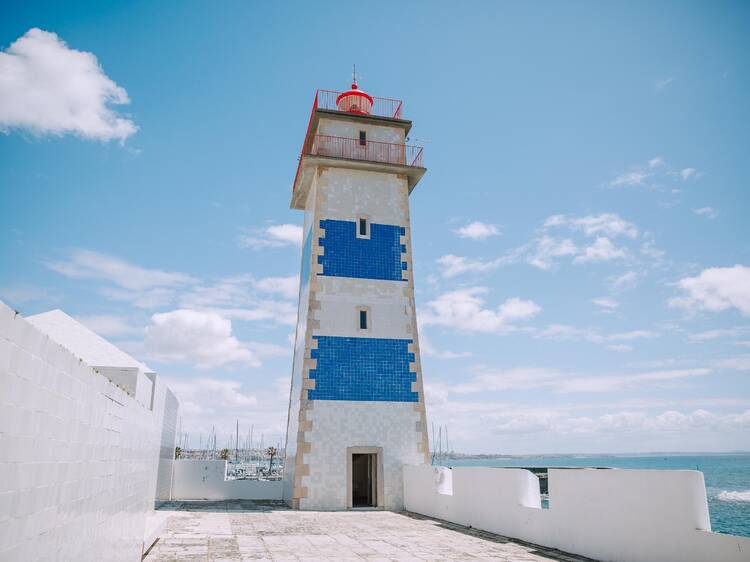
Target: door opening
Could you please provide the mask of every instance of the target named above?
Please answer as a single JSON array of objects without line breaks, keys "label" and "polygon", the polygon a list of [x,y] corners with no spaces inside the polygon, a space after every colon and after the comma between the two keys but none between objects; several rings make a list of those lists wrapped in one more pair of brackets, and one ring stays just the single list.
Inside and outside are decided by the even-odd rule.
[{"label": "door opening", "polygon": [[352,453],[352,507],[377,507],[377,471],[376,454],[362,454]]}]

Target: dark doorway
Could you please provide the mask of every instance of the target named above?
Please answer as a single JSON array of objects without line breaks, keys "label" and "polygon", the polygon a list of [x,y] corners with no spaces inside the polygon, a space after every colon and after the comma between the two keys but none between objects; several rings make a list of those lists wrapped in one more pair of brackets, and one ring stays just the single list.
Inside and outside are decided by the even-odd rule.
[{"label": "dark doorway", "polygon": [[377,486],[376,463],[376,454],[358,454],[354,453],[352,456],[352,507],[376,507],[376,494]]}]

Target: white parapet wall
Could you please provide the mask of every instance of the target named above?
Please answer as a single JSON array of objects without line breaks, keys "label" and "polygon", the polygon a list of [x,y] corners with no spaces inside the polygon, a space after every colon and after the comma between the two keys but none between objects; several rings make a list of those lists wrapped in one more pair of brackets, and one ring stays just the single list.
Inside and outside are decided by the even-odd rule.
[{"label": "white parapet wall", "polygon": [[565,469],[548,469],[549,509],[542,509],[537,477],[525,469],[471,467],[447,468],[424,465],[404,467],[405,508],[409,511],[607,562],[746,562],[750,560],[750,538],[711,533],[703,474],[698,471]]},{"label": "white parapet wall", "polygon": [[224,500],[237,499],[260,500],[281,500],[283,485],[281,480],[272,481],[258,480],[226,480],[227,462],[223,460],[179,460],[174,462],[174,470],[172,486],[172,500]]},{"label": "white parapet wall", "polygon": [[72,342],[64,346],[55,338],[0,302],[0,561],[25,562],[35,560],[140,562],[146,537],[155,538],[159,522],[148,523],[157,497],[168,499],[174,450],[174,428],[178,405],[176,398],[156,374],[129,373],[134,385],[118,384],[83,360]]}]

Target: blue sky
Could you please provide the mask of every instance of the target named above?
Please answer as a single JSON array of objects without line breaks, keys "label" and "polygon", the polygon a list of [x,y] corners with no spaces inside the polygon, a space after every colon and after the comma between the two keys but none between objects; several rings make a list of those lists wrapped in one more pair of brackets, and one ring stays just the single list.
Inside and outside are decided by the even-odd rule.
[{"label": "blue sky", "polygon": [[467,452],[549,452],[720,451],[750,449],[750,240],[747,154],[750,147],[749,6],[741,2],[474,4],[425,3],[329,4],[175,3],[65,4],[28,2],[4,10],[0,32],[0,298],[26,315],[60,307],[167,376],[183,401],[183,427],[195,445],[215,425],[220,435],[232,433],[235,419],[274,444],[285,432],[302,215],[288,208],[295,167],[315,89],[346,89],[352,63],[357,63],[361,87],[374,95],[405,99],[405,116],[415,121],[410,143],[424,145],[427,174],[411,197],[413,246],[429,420],[449,427],[452,448]]}]

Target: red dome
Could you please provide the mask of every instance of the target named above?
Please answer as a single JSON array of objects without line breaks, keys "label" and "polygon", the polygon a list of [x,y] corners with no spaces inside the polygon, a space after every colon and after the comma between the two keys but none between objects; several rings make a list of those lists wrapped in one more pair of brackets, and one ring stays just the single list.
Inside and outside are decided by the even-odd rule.
[{"label": "red dome", "polygon": [[336,99],[337,108],[341,111],[364,115],[370,114],[372,110],[374,101],[372,97],[363,91],[359,90],[357,84],[353,83],[350,90],[342,93]]}]

